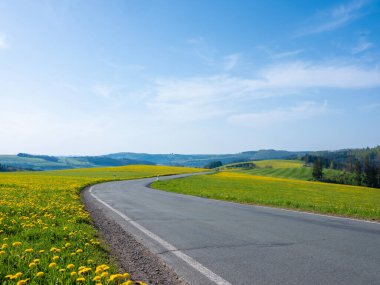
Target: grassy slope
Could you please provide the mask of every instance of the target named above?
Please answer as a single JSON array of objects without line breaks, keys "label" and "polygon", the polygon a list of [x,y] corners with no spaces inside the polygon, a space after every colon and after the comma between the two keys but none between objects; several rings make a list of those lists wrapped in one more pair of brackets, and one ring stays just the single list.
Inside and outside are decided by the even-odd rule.
[{"label": "grassy slope", "polygon": [[236,202],[264,205],[318,212],[320,213],[341,215],[359,218],[380,220],[380,193],[379,189],[324,183],[269,177],[257,176],[233,172],[221,172],[217,174],[188,177],[188,178],[166,181],[158,181],[153,184],[155,188],[167,191],[203,197]]},{"label": "grassy slope", "polygon": [[[30,172],[0,173],[0,284],[15,284],[21,280],[30,279],[27,284],[54,284],[59,281],[59,284],[74,284],[76,279],[81,277],[85,278],[84,284],[94,284],[95,267],[109,261],[106,253],[96,239],[96,232],[91,225],[88,215],[81,203],[79,193],[84,186],[98,182],[119,179],[127,179],[199,171],[200,169],[176,167],[154,166],[139,166],[97,168],[42,172]],[[92,269],[86,274],[80,275],[80,265]],[[109,283],[109,277],[105,277],[101,280],[104,285]],[[43,272],[44,276],[36,277],[37,272]],[[16,278],[12,281],[3,282],[12,277]],[[70,277],[71,272],[76,272],[76,276]],[[17,272],[22,272],[21,276],[15,277]],[[67,268],[68,264],[73,264],[73,268]],[[111,268],[111,273],[115,272],[115,268]],[[19,246],[13,244],[20,241]]]},{"label": "grassy slope", "polygon": [[[233,171],[260,176],[265,176],[274,177],[295,179],[304,180],[312,180],[312,167],[303,167],[303,162],[295,160],[265,160],[261,161],[254,161],[257,167],[258,168],[246,170],[242,169],[237,169]],[[337,170],[328,169],[324,169],[324,174],[327,179],[331,175],[341,173]]]}]

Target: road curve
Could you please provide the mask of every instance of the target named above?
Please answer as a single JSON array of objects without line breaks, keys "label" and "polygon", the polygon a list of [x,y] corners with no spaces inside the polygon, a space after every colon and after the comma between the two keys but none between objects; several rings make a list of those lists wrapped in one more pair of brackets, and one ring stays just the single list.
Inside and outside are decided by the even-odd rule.
[{"label": "road curve", "polygon": [[[180,276],[191,284],[362,284],[380,284],[380,224],[355,220],[317,215],[265,207],[244,205],[195,197],[155,190],[147,187],[155,178],[104,183],[92,186],[90,192],[93,202],[104,208],[104,213],[122,226],[127,226],[129,232],[163,260]],[[159,177],[165,179],[179,178],[186,175]]]}]

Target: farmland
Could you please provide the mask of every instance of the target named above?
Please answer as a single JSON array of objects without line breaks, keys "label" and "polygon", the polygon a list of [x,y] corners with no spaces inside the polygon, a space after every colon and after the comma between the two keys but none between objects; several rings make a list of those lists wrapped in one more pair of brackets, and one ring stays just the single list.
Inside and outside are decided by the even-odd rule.
[{"label": "farmland", "polygon": [[89,216],[80,200],[80,190],[88,185],[105,181],[138,178],[198,171],[199,169],[190,168],[155,166],[140,166],[113,167],[42,172],[0,173],[0,284],[73,284],[77,283],[88,284],[134,284],[127,272],[119,273],[117,267],[110,262],[107,251],[97,238],[97,234],[91,223]]},{"label": "farmland", "polygon": [[380,192],[378,189],[363,187],[333,184],[280,178],[260,176],[249,174],[234,172],[223,172],[207,175],[189,177],[181,179],[166,181],[157,181],[151,185],[155,188],[171,192],[242,203],[272,206],[284,208],[301,210],[327,214],[339,215],[358,218],[380,220]]},{"label": "farmland", "polygon": [[[261,161],[252,161],[257,166],[252,169],[243,169],[239,168],[234,170],[235,171],[247,174],[262,176],[285,178],[304,180],[312,180],[312,167],[303,167],[303,161],[295,160],[263,160]],[[328,169],[324,169],[323,172],[325,178],[329,178],[332,175],[342,173],[338,170]],[[233,170],[230,168],[234,164],[223,167],[224,169]]]}]

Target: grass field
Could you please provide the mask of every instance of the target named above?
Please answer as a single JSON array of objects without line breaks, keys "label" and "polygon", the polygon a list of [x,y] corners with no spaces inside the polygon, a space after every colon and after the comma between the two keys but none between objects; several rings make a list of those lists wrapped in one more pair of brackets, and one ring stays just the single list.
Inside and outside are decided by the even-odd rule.
[{"label": "grass field", "polygon": [[209,175],[203,175],[167,181],[160,181],[154,182],[152,186],[155,188],[167,191],[203,197],[236,202],[272,206],[316,212],[320,213],[338,215],[366,219],[380,220],[380,190],[372,188],[325,183],[250,175],[242,173],[230,172],[221,172]]},{"label": "grass field", "polygon": [[0,173],[0,284],[78,284],[134,284],[128,274],[118,274],[116,267],[109,263],[108,255],[104,248],[96,238],[97,234],[90,222],[89,217],[80,200],[80,190],[88,185],[104,181],[139,178],[160,175],[195,172],[200,169],[188,168],[156,166],[140,166],[133,166],[84,169],[44,172],[32,172]]},{"label": "grass field", "polygon": [[[312,167],[303,167],[303,161],[295,160],[264,160],[260,161],[253,161],[257,168],[251,169],[228,169],[231,171],[261,176],[265,176],[274,177],[295,179],[304,180],[312,180]],[[338,170],[328,169],[323,169],[324,177],[328,178],[333,175],[337,175],[342,172]]]}]

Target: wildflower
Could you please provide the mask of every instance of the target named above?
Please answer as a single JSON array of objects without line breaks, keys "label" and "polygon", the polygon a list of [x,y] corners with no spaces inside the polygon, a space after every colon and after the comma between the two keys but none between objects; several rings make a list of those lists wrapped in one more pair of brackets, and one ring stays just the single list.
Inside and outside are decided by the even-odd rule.
[{"label": "wildflower", "polygon": [[22,276],[24,274],[22,272],[18,272],[13,276],[17,276],[15,277],[18,278]]},{"label": "wildflower", "polygon": [[87,260],[88,265],[89,264],[93,263],[93,260],[89,259],[90,260]]},{"label": "wildflower", "polygon": [[53,256],[52,259],[54,261],[58,260],[59,258],[59,256]]},{"label": "wildflower", "polygon": [[39,272],[35,275],[40,278],[44,276],[44,272]]},{"label": "wildflower", "polygon": [[5,255],[7,253],[4,251],[0,251],[0,255]]},{"label": "wildflower", "polygon": [[66,248],[71,246],[71,243],[66,243],[65,246]]},{"label": "wildflower", "polygon": [[78,271],[79,276],[80,275],[85,274],[93,269],[90,269],[92,268],[86,267]]},{"label": "wildflower", "polygon": [[102,274],[101,272],[101,277],[107,277],[108,275],[108,273],[107,272],[103,272]]},{"label": "wildflower", "polygon": [[8,244],[3,244],[1,248],[1,249],[5,249],[8,248]]},{"label": "wildflower", "polygon": [[74,271],[70,273],[71,278],[72,277],[74,277],[78,274]]},{"label": "wildflower", "polygon": [[56,266],[57,264],[53,262],[54,263],[50,263],[49,266],[49,268],[56,268]]},{"label": "wildflower", "polygon": [[29,248],[25,250],[25,253],[29,253],[33,252],[33,248]]},{"label": "wildflower", "polygon": [[33,262],[38,263],[40,262],[40,259],[34,259]]},{"label": "wildflower", "polygon": [[85,278],[83,277],[79,277],[81,278],[77,278],[76,281],[79,282],[85,282]]},{"label": "wildflower", "polygon": [[29,264],[29,268],[34,268],[38,265],[34,262],[32,262]]},{"label": "wildflower", "polygon": [[40,255],[41,254],[45,252],[45,250],[39,250]]},{"label": "wildflower", "polygon": [[77,251],[76,249],[76,253],[82,253],[84,251],[82,249],[78,249]]},{"label": "wildflower", "polygon": [[128,273],[124,273],[123,276],[124,278],[129,279],[130,279],[130,274]]},{"label": "wildflower", "polygon": [[30,278],[27,279],[18,281],[17,284],[18,285],[25,285],[29,279]]},{"label": "wildflower", "polygon": [[76,266],[73,264],[68,264],[66,268],[70,270],[71,270]]},{"label": "wildflower", "polygon": [[59,269],[59,272],[65,272],[67,270],[65,269]]},{"label": "wildflower", "polygon": [[123,275],[121,274],[112,274],[109,279],[110,282],[111,280],[111,282],[115,280],[123,278]]},{"label": "wildflower", "polygon": [[23,244],[20,242],[14,242],[12,245],[15,247],[17,247]]},{"label": "wildflower", "polygon": [[100,281],[101,280],[101,276],[96,276],[91,280],[96,281]]}]

